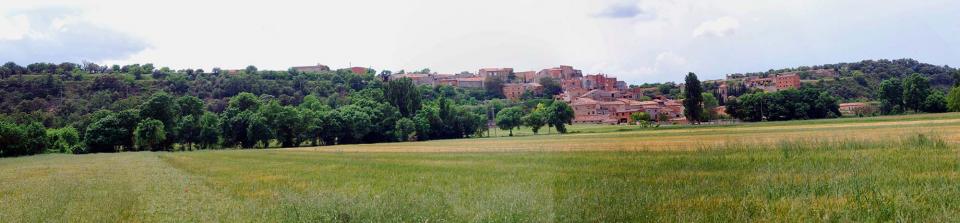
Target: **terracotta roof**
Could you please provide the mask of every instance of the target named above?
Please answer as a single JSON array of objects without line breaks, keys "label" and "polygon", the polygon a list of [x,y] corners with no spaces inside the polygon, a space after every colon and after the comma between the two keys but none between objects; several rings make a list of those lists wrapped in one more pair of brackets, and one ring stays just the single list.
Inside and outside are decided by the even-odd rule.
[{"label": "terracotta roof", "polygon": [[587,98],[576,98],[572,104],[573,105],[584,105],[593,104],[597,104],[599,103],[595,100]]}]

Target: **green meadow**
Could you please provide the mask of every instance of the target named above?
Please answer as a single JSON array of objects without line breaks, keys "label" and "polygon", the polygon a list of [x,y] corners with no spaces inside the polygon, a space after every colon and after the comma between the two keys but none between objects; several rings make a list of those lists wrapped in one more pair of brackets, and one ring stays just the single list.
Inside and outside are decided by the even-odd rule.
[{"label": "green meadow", "polygon": [[573,135],[518,133],[522,136],[403,143],[283,149],[180,152],[149,152],[81,155],[47,155],[0,159],[0,222],[474,222],[746,222],[844,222],[857,221],[960,222],[960,114],[948,114],[704,126],[664,126],[654,129],[641,129],[634,126],[581,125],[572,127]]}]

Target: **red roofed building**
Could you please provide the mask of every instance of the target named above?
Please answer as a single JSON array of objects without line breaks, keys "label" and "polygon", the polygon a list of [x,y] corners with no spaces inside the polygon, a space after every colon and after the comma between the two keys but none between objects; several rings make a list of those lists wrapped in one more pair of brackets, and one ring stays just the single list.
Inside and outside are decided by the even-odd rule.
[{"label": "red roofed building", "polygon": [[358,67],[353,67],[349,68],[353,73],[358,74],[366,74],[368,72],[368,68]]}]

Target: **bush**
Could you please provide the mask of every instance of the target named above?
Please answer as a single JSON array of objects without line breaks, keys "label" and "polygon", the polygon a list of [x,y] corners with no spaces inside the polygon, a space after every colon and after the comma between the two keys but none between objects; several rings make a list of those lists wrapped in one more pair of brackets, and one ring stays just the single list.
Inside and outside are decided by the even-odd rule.
[{"label": "bush", "polygon": [[55,129],[51,129],[47,130],[48,146],[45,152],[48,153],[71,153],[80,152],[84,150],[84,145],[82,145],[78,131],[72,127],[64,127],[66,128]]}]

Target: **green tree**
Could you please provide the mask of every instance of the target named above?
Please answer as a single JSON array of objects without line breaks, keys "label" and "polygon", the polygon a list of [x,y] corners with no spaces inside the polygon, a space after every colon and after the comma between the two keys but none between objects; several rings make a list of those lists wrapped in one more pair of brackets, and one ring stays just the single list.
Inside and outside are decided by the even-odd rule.
[{"label": "green tree", "polygon": [[391,81],[386,84],[386,90],[385,94],[386,98],[394,107],[398,108],[403,117],[413,117],[421,107],[421,96],[417,87],[410,78],[404,78]]},{"label": "green tree", "polygon": [[685,97],[683,101],[684,109],[685,114],[687,119],[693,124],[699,124],[703,117],[703,99],[702,95],[703,91],[701,86],[701,82],[697,78],[696,74],[691,72],[686,76],[685,81],[685,92],[684,90]]},{"label": "green tree", "polygon": [[947,100],[947,106],[949,111],[954,112],[960,112],[960,86],[957,86],[952,89],[949,93],[946,100]]},{"label": "green tree", "polygon": [[258,72],[258,68],[257,67],[253,65],[250,65],[245,68],[245,73],[250,74],[256,74]]},{"label": "green tree", "polygon": [[916,113],[922,110],[924,102],[929,94],[930,90],[929,81],[918,73],[915,73],[905,79],[903,83],[903,97],[906,108],[913,109]]},{"label": "green tree", "polygon": [[412,119],[406,118],[400,118],[396,123],[395,129],[395,133],[399,141],[408,141],[415,138],[416,130],[416,125]]},{"label": "green tree", "polygon": [[947,112],[948,110],[946,98],[942,91],[935,90],[928,95],[923,104],[923,111],[929,113],[940,113]]},{"label": "green tree", "polygon": [[74,153],[75,150],[82,150],[82,146],[80,137],[78,132],[75,128],[67,126],[63,128],[55,129],[51,129],[47,130],[47,136],[49,140],[47,152],[52,153]]},{"label": "green tree", "polygon": [[651,117],[648,113],[644,112],[636,112],[638,113],[633,113],[630,115],[631,121],[632,121],[638,124],[642,127],[645,128],[649,126],[650,121]]},{"label": "green tree", "polygon": [[160,145],[166,138],[166,132],[164,129],[164,125],[161,121],[149,118],[143,120],[138,124],[134,133],[135,142],[136,146],[142,150],[159,151],[167,149]]},{"label": "green tree", "polygon": [[511,107],[500,111],[496,117],[496,124],[500,129],[505,130],[510,130],[509,136],[513,136],[512,130],[518,127],[522,124],[523,110],[518,107]]},{"label": "green tree", "polygon": [[23,129],[18,125],[0,120],[0,157],[17,156],[21,154],[21,144],[24,140],[23,138],[24,136]]},{"label": "green tree", "polygon": [[267,121],[267,119],[262,116],[262,114],[255,112],[251,112],[249,116],[247,116],[248,120],[247,121],[248,125],[246,127],[247,139],[244,143],[244,148],[253,148],[254,146],[258,146],[261,148],[266,148],[270,146],[270,140],[274,138],[273,131],[270,127],[270,125]]},{"label": "green tree", "polygon": [[903,112],[903,100],[904,94],[903,83],[898,79],[895,78],[882,81],[880,85],[879,96],[881,103],[880,111],[884,114],[895,114]]},{"label": "green tree", "polygon": [[505,98],[503,91],[504,81],[498,77],[487,77],[484,81],[484,87],[486,94],[488,98]]},{"label": "green tree", "polygon": [[198,144],[200,135],[200,129],[199,118],[192,115],[187,115],[179,118],[176,123],[174,132],[177,136],[176,138],[178,143],[180,143],[184,148],[184,150],[194,150],[194,145]]},{"label": "green tree", "polygon": [[124,142],[131,139],[131,135],[121,123],[116,114],[111,113],[101,118],[89,125],[85,131],[85,135],[84,140],[87,144],[88,150],[83,152],[101,153],[99,152],[119,152]]},{"label": "green tree", "polygon": [[221,134],[220,121],[215,114],[209,112],[205,112],[199,119],[199,134],[197,138],[197,142],[202,149],[208,149],[217,144],[219,140]]},{"label": "green tree", "polygon": [[228,107],[231,108],[235,108],[241,111],[254,110],[258,110],[261,103],[260,99],[255,95],[251,93],[243,92],[235,96],[230,99]]},{"label": "green tree", "polygon": [[204,102],[200,99],[196,97],[192,96],[181,96],[176,101],[179,116],[184,116],[191,115],[195,117],[198,117],[203,114],[204,110]]},{"label": "green tree", "polygon": [[547,120],[546,116],[547,108],[543,103],[539,103],[530,113],[522,118],[523,125],[530,127],[534,133],[534,134],[538,134],[539,130],[544,126],[547,125]]},{"label": "green tree", "polygon": [[557,131],[562,134],[567,133],[566,125],[571,124],[575,114],[573,110],[570,106],[565,103],[555,101],[546,107],[548,112],[546,116],[548,125],[555,127]]},{"label": "green tree", "polygon": [[[153,119],[159,121],[164,124],[164,129],[168,131],[164,136],[170,136],[174,135],[175,123],[176,125],[175,119],[177,115],[178,107],[172,96],[164,92],[158,92],[150,96],[144,103],[140,105],[140,119]],[[172,142],[163,142],[163,147],[168,147]]]},{"label": "green tree", "polygon": [[543,77],[539,79],[539,84],[543,86],[543,93],[548,96],[552,96],[557,95],[563,92],[562,86],[561,85],[557,80],[553,78],[548,76],[549,77]]},{"label": "green tree", "polygon": [[710,93],[704,92],[701,96],[703,100],[702,104],[703,106],[702,121],[708,121],[718,119],[718,115],[715,109],[719,106],[719,102],[714,95]]}]

